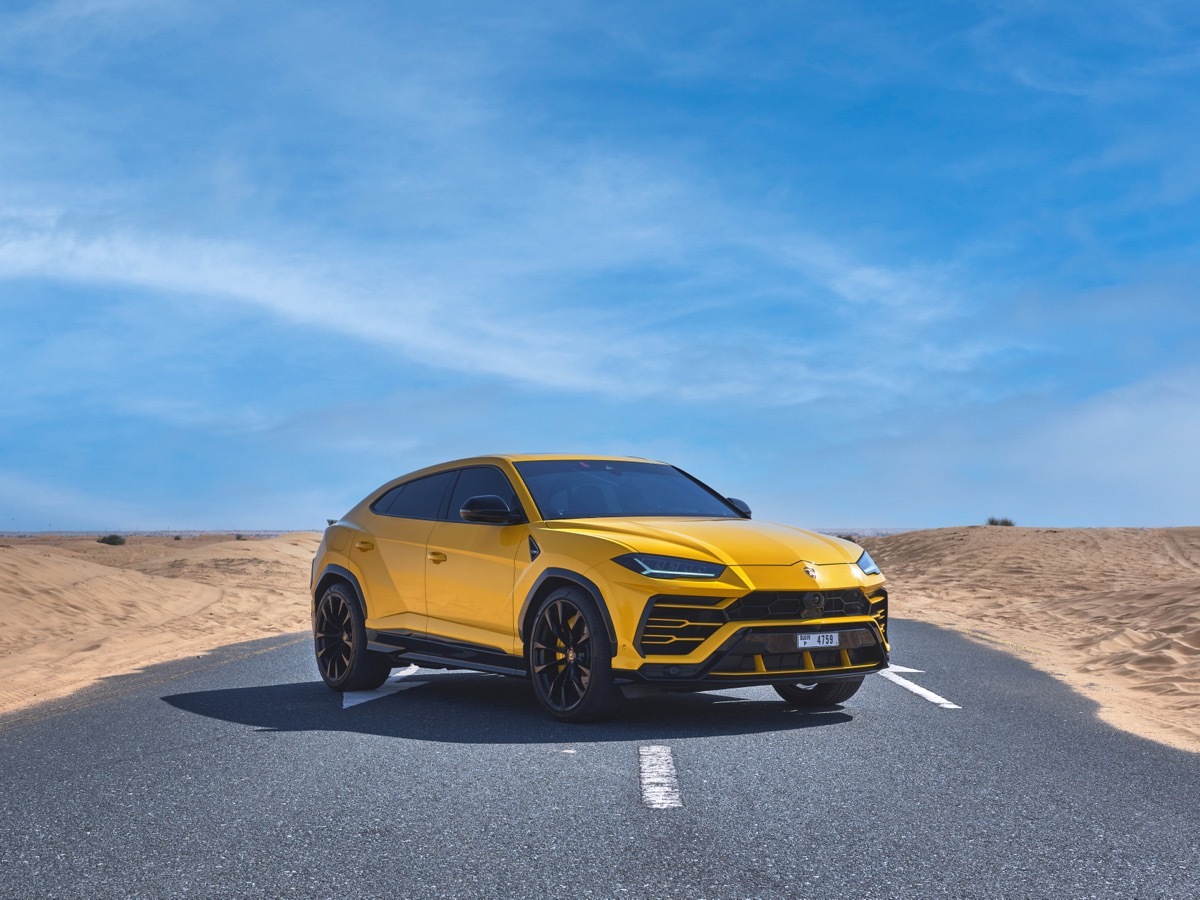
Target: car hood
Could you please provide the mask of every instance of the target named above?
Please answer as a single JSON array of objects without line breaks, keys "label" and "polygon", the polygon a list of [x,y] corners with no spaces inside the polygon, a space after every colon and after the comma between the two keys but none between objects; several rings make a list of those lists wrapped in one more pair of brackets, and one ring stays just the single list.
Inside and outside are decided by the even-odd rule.
[{"label": "car hood", "polygon": [[633,550],[651,553],[671,554],[694,558],[698,555],[718,560],[727,565],[755,566],[770,565],[791,566],[803,560],[819,565],[854,563],[862,551],[850,542],[784,525],[741,519],[647,518],[557,520],[546,523],[547,527],[591,534],[621,543]]}]

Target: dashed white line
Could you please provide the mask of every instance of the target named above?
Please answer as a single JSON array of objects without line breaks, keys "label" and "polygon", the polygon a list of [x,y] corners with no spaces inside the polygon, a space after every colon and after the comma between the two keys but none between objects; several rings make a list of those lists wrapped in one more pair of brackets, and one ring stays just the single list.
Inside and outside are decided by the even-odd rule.
[{"label": "dashed white line", "polygon": [[423,680],[415,681],[405,680],[410,676],[419,671],[419,666],[412,665],[396,673],[377,689],[366,691],[343,692],[342,696],[344,709],[382,698],[403,690],[425,684]]},{"label": "dashed white line", "polygon": [[671,748],[664,745],[649,745],[639,747],[640,774],[642,801],[647,807],[661,809],[682,807],[683,803],[680,795]]},{"label": "dashed white line", "polygon": [[962,707],[933,692],[926,689],[899,675],[896,671],[903,671],[918,674],[921,670],[910,669],[906,667],[890,666],[889,668],[878,672],[880,676],[904,688],[930,702],[944,709],[961,709]]}]

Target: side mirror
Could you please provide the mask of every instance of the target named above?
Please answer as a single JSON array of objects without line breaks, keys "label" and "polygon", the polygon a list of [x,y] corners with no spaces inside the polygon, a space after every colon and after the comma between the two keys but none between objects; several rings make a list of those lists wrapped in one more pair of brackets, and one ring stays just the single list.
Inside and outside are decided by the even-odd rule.
[{"label": "side mirror", "polygon": [[474,523],[508,525],[523,522],[523,517],[519,511],[512,510],[502,498],[496,495],[481,495],[467,499],[460,510],[460,517],[465,521]]},{"label": "side mirror", "polygon": [[745,517],[748,519],[752,517],[751,509],[745,501],[735,498],[730,497],[726,500]]}]

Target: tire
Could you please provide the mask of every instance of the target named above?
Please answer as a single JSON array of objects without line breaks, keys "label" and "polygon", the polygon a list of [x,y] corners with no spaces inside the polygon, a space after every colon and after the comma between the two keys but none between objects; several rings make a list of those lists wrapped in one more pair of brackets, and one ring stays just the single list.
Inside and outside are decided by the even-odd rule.
[{"label": "tire", "polygon": [[807,685],[801,683],[794,685],[774,685],[774,690],[789,704],[794,707],[819,707],[839,704],[847,700],[857,692],[863,683],[864,677]]},{"label": "tire", "polygon": [[594,600],[581,589],[565,586],[551,592],[538,607],[526,647],[526,657],[535,696],[540,706],[553,718],[567,722],[597,721],[612,716],[621,706],[623,699],[620,689],[615,685],[611,665],[612,647],[605,623]]},{"label": "tire", "polygon": [[379,687],[389,676],[391,669],[390,660],[385,656],[368,650],[363,613],[353,589],[343,583],[333,583],[321,595],[313,617],[314,647],[318,669],[327,686],[336,691],[370,690]]}]

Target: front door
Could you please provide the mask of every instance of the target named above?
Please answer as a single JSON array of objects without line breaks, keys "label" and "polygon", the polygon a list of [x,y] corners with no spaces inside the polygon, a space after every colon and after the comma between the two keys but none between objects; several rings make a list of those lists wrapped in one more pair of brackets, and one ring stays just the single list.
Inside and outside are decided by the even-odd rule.
[{"label": "front door", "polygon": [[516,645],[513,589],[515,584],[518,554],[528,541],[528,525],[494,525],[464,522],[458,512],[469,497],[492,494],[500,496],[514,509],[521,509],[515,493],[503,472],[491,465],[462,469],[450,499],[446,520],[437,522],[428,538],[425,582],[426,608],[430,637],[440,636],[486,646],[513,653]]}]

